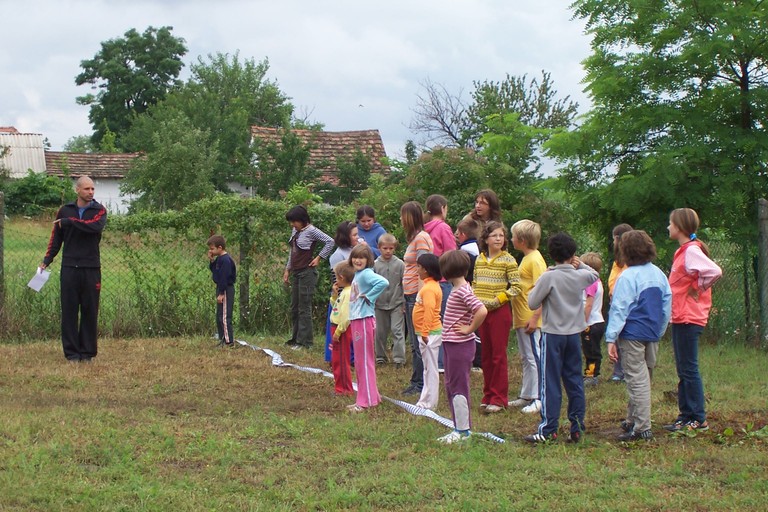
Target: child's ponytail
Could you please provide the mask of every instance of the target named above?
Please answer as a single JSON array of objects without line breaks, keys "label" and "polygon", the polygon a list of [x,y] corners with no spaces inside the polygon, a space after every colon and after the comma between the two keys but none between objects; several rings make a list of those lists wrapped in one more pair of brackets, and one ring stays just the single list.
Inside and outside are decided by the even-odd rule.
[{"label": "child's ponytail", "polygon": [[699,218],[695,210],[688,208],[679,208],[672,211],[670,215],[670,222],[673,224],[692,241],[698,239],[702,252],[709,258],[709,249],[706,243],[705,243],[698,238],[697,233],[700,223]]}]

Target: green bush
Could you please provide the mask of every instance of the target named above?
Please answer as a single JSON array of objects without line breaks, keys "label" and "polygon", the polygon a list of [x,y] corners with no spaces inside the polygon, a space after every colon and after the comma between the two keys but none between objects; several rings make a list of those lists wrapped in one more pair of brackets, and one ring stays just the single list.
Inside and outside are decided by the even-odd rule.
[{"label": "green bush", "polygon": [[61,205],[76,198],[71,181],[66,179],[62,179],[29,170],[26,177],[18,179],[6,179],[2,186],[5,196],[6,213],[11,214],[20,214],[30,216],[39,215],[48,209],[56,208]]}]

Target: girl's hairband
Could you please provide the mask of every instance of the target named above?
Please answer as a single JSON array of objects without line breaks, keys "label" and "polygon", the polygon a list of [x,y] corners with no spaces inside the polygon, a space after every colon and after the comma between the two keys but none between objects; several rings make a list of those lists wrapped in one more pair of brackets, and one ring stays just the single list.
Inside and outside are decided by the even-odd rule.
[{"label": "girl's hairband", "polygon": [[691,233],[689,237],[691,241],[696,240],[697,238],[697,237],[696,233]]}]

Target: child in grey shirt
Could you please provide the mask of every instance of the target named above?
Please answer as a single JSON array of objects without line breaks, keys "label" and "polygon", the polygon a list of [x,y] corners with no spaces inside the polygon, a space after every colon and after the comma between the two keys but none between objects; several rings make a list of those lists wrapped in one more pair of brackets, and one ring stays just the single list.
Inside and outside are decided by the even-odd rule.
[{"label": "child in grey shirt", "polygon": [[584,429],[585,399],[581,369],[581,351],[580,334],[586,327],[583,299],[584,290],[599,278],[598,273],[575,257],[577,243],[566,233],[559,233],[550,237],[548,241],[549,255],[557,264],[542,275],[529,294],[528,300],[531,311],[542,306],[542,330],[540,364],[540,398],[542,402],[541,420],[537,433],[525,437],[526,441],[534,444],[556,439],[562,399],[561,381],[568,397],[568,417],[571,423],[568,441],[578,442]]}]

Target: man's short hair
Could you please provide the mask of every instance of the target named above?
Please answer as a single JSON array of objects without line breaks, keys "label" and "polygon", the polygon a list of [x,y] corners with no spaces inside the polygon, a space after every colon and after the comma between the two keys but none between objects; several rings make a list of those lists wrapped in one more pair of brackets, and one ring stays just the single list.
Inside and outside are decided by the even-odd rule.
[{"label": "man's short hair", "polygon": [[528,249],[538,249],[541,238],[541,228],[539,224],[533,221],[526,219],[518,221],[512,225],[511,230],[512,234],[519,240],[525,242]]},{"label": "man's short hair", "polygon": [[90,182],[93,183],[93,181],[90,177],[86,175],[81,175],[75,182],[75,189],[78,189],[83,186],[86,182]]},{"label": "man's short hair", "polygon": [[226,242],[224,237],[220,235],[213,235],[208,239],[207,244],[209,246],[217,247],[221,247],[222,249],[226,249]]},{"label": "man's short hair", "polygon": [[657,255],[655,245],[650,236],[644,230],[632,230],[621,235],[620,246],[620,250],[622,254],[624,263],[628,266],[642,265],[653,261]]},{"label": "man's short hair", "polygon": [[462,250],[450,250],[442,254],[439,259],[440,270],[444,279],[453,279],[466,276],[467,273],[471,264],[471,259],[468,253]]}]

